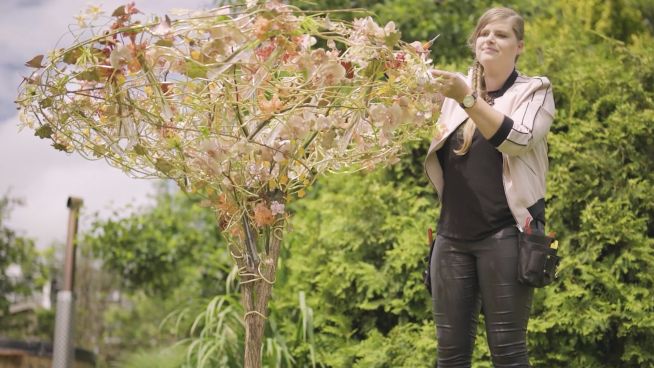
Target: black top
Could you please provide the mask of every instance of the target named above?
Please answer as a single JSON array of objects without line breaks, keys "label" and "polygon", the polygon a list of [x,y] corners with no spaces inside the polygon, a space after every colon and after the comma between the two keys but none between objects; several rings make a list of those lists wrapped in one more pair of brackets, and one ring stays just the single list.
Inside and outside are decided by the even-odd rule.
[{"label": "black top", "polygon": [[[465,155],[459,156],[453,152],[461,146],[462,140],[462,131],[463,123],[446,140],[442,148],[436,152],[443,171],[444,185],[441,200],[442,205],[440,218],[438,224],[438,235],[459,240],[479,240],[485,238],[506,227],[516,225],[515,220],[508,205],[502,179],[502,173],[503,163],[502,154],[495,148],[498,135],[504,135],[504,131],[499,131],[490,140],[486,140],[479,131],[475,130],[469,151]],[[501,89],[488,93],[492,99],[500,97],[513,84],[517,77],[515,69]],[[503,125],[513,126],[511,119],[505,116]]]}]

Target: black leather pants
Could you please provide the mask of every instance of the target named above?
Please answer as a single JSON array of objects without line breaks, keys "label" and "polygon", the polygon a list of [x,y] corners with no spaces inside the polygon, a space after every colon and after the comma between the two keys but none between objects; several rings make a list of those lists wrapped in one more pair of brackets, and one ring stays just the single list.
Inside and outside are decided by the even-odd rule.
[{"label": "black leather pants", "polygon": [[529,367],[526,339],[526,333],[533,293],[533,289],[517,282],[517,228],[507,228],[488,238],[475,242],[457,241],[438,236],[432,253],[431,266],[433,312],[436,325],[438,348],[437,368],[454,368],[471,367],[471,357],[474,345],[480,308],[483,307],[488,341],[494,367]]}]

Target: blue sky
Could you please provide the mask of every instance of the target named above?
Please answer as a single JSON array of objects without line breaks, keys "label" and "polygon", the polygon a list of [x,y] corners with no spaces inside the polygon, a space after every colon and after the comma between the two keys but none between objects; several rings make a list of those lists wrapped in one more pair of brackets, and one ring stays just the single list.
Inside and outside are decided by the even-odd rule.
[{"label": "blue sky", "polygon": [[[75,154],[67,154],[54,150],[48,141],[37,138],[28,130],[18,131],[18,117],[14,102],[20,82],[31,71],[22,65],[37,54],[44,54],[56,47],[66,45],[67,26],[76,22],[74,17],[90,5],[99,5],[109,14],[120,5],[125,5],[127,1],[106,0],[102,1],[72,0],[0,0],[0,78],[3,82],[0,86],[0,195],[8,193],[12,197],[22,198],[26,204],[15,209],[7,224],[24,235],[36,239],[38,245],[42,247],[65,241],[68,212],[66,201],[69,196],[81,197],[85,202],[80,223],[81,230],[87,228],[92,213],[99,212],[103,217],[115,210],[124,210],[128,204],[136,207],[148,204],[148,195],[154,192],[155,181],[150,180],[132,179],[103,161],[88,161]],[[200,9],[210,7],[213,2],[209,0],[136,0],[136,7],[148,16],[168,14],[173,8]]]}]

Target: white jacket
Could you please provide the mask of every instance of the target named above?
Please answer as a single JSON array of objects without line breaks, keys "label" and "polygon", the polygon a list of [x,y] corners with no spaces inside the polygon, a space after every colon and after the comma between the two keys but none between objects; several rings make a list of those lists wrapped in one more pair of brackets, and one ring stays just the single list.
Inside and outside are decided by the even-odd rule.
[{"label": "white jacket", "polygon": [[[545,77],[530,77],[519,75],[513,85],[509,87],[503,95],[495,99],[493,107],[513,120],[513,126],[502,126],[498,131],[499,137],[497,148],[503,155],[503,183],[509,207],[516,220],[518,226],[522,229],[528,217],[531,217],[528,208],[534,205],[545,196],[546,189],[545,180],[548,169],[547,144],[546,138],[555,114],[555,106],[550,81]],[[443,172],[436,153],[443,145],[447,137],[455,131],[469,116],[454,99],[446,98],[441,109],[441,114],[437,124],[439,129],[431,144],[424,162],[426,174],[440,197],[443,191]]]}]

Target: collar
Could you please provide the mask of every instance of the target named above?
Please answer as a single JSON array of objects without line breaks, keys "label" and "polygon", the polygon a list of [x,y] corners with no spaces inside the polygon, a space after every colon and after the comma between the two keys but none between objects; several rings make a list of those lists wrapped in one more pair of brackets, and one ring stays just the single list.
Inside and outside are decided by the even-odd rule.
[{"label": "collar", "polygon": [[514,69],[510,75],[499,90],[493,91],[488,91],[487,93],[490,98],[494,100],[495,99],[500,97],[513,85],[518,76],[518,72]]}]

